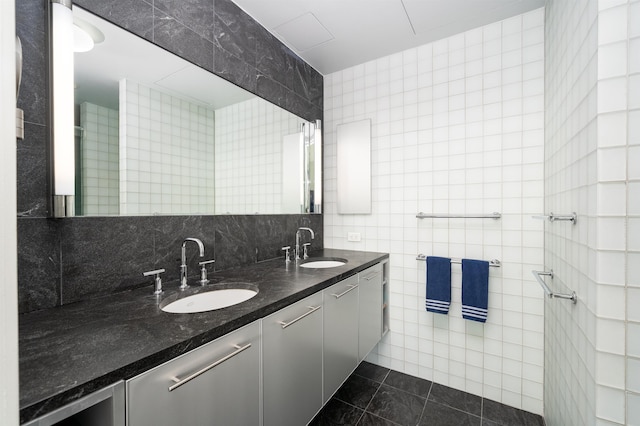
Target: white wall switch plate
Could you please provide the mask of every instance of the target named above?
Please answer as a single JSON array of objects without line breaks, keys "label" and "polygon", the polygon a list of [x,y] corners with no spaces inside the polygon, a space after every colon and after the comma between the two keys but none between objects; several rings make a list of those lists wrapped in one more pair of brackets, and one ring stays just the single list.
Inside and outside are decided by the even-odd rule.
[{"label": "white wall switch plate", "polygon": [[347,240],[350,242],[357,242],[361,241],[361,235],[360,233],[352,232],[348,232]]}]

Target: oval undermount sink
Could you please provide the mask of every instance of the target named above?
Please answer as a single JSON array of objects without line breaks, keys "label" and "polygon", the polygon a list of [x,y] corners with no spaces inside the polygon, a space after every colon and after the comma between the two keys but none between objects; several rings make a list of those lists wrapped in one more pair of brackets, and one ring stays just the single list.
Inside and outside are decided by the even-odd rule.
[{"label": "oval undermount sink", "polygon": [[255,296],[258,292],[257,290],[244,288],[225,288],[216,290],[202,292],[179,298],[173,301],[169,300],[165,303],[161,303],[161,308],[164,312],[175,313],[191,313],[204,312],[224,308],[238,304],[248,300]]},{"label": "oval undermount sink", "polygon": [[339,258],[311,258],[301,262],[299,266],[303,268],[310,268],[319,269],[332,268],[342,266],[349,262],[345,259]]}]

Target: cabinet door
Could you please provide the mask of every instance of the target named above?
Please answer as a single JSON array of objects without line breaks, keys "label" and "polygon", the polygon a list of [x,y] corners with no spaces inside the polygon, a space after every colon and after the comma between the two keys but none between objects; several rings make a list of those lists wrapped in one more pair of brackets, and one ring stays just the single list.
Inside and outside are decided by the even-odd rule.
[{"label": "cabinet door", "polygon": [[382,264],[377,264],[363,271],[359,275],[359,293],[360,297],[359,322],[359,352],[358,358],[360,362],[382,338],[382,315],[383,311],[382,300]]},{"label": "cabinet door", "polygon": [[127,421],[129,426],[165,425],[169,426],[182,425],[198,426],[213,425],[235,425],[242,426],[260,424],[260,325],[257,321],[127,381]]},{"label": "cabinet door", "polygon": [[324,335],[323,347],[324,363],[324,402],[328,401],[335,392],[357,366],[358,362],[358,276],[355,275],[336,284],[324,290],[324,311],[323,315]]},{"label": "cabinet door", "polygon": [[307,424],[319,410],[322,404],[322,291],[262,319],[263,321],[263,400],[264,408],[263,417],[265,426],[298,426]]}]

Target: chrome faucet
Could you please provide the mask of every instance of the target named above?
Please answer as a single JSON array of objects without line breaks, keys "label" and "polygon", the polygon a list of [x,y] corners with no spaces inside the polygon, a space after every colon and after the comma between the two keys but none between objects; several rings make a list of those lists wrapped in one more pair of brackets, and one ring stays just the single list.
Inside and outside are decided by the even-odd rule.
[{"label": "chrome faucet", "polygon": [[[300,240],[301,236],[300,231],[305,230],[310,232],[311,238],[312,239],[316,238],[315,237],[314,231],[310,228],[306,227],[299,227],[296,233],[295,258],[296,261],[300,260]],[[306,251],[305,249],[305,254],[303,255],[305,259],[308,258],[308,254],[307,256]]]},{"label": "chrome faucet", "polygon": [[186,250],[186,243],[189,241],[193,241],[198,245],[199,251],[199,256],[204,258],[204,253],[205,249],[202,241],[196,238],[186,238],[183,242],[181,248],[181,255],[180,278],[180,289],[183,290],[188,287],[187,280]]}]

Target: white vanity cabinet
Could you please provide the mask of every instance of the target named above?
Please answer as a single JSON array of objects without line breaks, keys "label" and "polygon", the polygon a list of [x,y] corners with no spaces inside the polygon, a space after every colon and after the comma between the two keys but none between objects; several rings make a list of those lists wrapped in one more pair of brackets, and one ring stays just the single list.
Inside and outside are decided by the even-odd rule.
[{"label": "white vanity cabinet", "polygon": [[359,273],[359,337],[358,362],[362,361],[365,357],[382,338],[383,330],[383,263],[379,263]]},{"label": "white vanity cabinet", "polygon": [[319,292],[262,319],[263,337],[263,417],[265,426],[300,426],[308,423],[322,406],[322,345],[323,307],[322,292]]},{"label": "white vanity cabinet", "polygon": [[324,290],[323,295],[324,300],[323,327],[324,384],[323,395],[323,402],[326,403],[351,373],[358,366],[358,337],[359,331],[358,306],[359,300],[358,275],[354,275]]},{"label": "white vanity cabinet", "polygon": [[126,408],[127,422],[129,426],[219,425],[224,426],[236,425],[241,426],[260,425],[260,322],[256,321],[133,378],[126,382],[127,403]]}]

